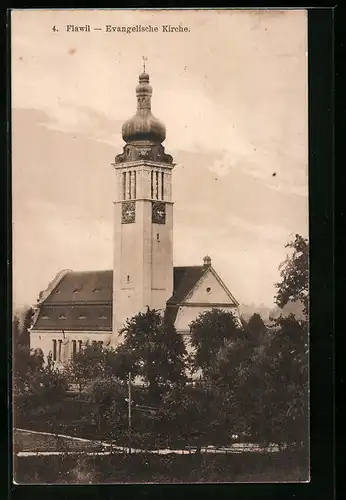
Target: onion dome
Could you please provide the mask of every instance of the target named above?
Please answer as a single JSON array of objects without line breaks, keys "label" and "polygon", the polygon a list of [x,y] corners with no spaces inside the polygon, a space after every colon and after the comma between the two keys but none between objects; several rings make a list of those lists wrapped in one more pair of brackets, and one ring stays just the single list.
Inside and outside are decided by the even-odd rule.
[{"label": "onion dome", "polygon": [[123,140],[127,143],[142,141],[153,143],[162,143],[166,137],[166,129],[164,124],[152,115],[151,110],[151,105],[152,87],[149,82],[149,75],[144,71],[139,77],[139,82],[136,88],[137,104],[137,111],[135,115],[124,123],[122,127],[122,134]]}]

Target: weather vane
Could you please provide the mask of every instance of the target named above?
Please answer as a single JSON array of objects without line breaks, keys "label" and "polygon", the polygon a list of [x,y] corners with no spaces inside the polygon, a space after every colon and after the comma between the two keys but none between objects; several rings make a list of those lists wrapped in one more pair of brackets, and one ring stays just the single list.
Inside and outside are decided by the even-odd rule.
[{"label": "weather vane", "polygon": [[142,56],[143,62],[143,70],[145,73],[146,69],[146,61],[149,59],[145,56]]}]

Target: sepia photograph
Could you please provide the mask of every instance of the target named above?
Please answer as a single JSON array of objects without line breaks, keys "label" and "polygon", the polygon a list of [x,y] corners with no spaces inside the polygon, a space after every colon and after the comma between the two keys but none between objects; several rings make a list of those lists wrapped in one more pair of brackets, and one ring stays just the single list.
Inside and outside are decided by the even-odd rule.
[{"label": "sepia photograph", "polygon": [[310,481],[309,422],[309,327],[308,22],[306,9],[201,9],[13,9],[11,19],[12,324],[12,395],[13,483],[20,484],[306,483]]}]

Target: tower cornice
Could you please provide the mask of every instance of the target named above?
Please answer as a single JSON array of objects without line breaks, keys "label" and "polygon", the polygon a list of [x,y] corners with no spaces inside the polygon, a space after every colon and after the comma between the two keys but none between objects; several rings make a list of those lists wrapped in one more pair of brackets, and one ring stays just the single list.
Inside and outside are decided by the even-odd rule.
[{"label": "tower cornice", "polygon": [[176,165],[176,163],[171,163],[159,162],[147,160],[137,160],[135,161],[129,162],[129,161],[122,163],[117,163],[113,162],[111,165],[116,169],[122,169],[126,168],[131,169],[135,167],[143,166],[162,168],[169,170],[172,170]]},{"label": "tower cornice", "polygon": [[[168,205],[174,205],[174,202],[170,200],[159,200],[151,198],[145,197],[141,198],[137,198],[129,200],[126,201],[133,202],[141,201],[152,202],[159,202],[164,203]],[[120,205],[124,203],[124,200],[117,200],[112,202],[115,205],[120,204]]]}]

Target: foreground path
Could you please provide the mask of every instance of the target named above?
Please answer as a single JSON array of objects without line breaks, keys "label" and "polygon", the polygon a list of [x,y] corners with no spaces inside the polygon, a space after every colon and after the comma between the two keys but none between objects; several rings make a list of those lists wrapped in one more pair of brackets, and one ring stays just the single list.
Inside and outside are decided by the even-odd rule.
[{"label": "foreground path", "polygon": [[[81,454],[90,456],[105,455],[109,455],[115,453],[139,453],[164,454],[193,454],[197,451],[195,447],[188,449],[160,449],[150,450],[120,446],[107,442],[80,438],[72,436],[16,428],[14,431],[14,439],[22,449],[15,454],[19,457],[65,455],[76,455]],[[228,447],[221,447],[217,448],[213,446],[201,447],[201,453],[211,453],[234,454],[249,452],[279,452],[278,447],[274,445],[264,449],[255,444],[249,443],[236,443]],[[34,447],[37,451],[32,451]],[[31,448],[31,450],[25,449],[26,448]]]}]

